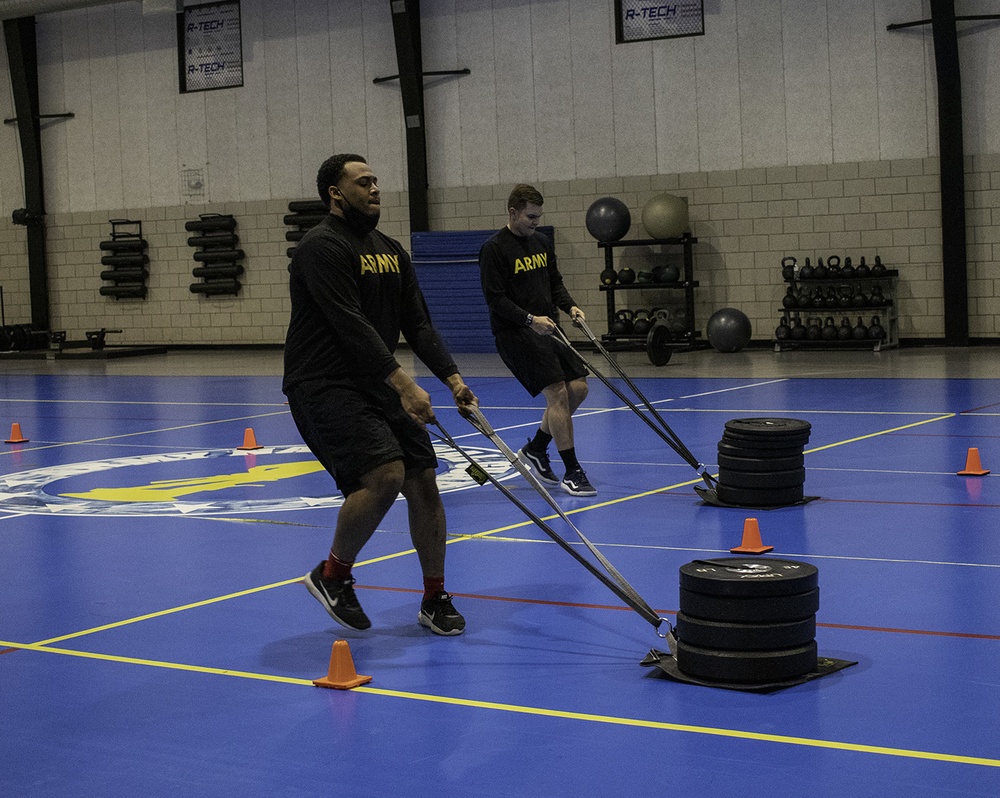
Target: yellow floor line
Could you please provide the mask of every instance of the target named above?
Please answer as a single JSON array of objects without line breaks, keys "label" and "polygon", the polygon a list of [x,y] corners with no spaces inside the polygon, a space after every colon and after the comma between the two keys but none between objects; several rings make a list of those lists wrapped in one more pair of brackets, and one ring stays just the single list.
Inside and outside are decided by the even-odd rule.
[{"label": "yellow floor line", "polygon": [[245,421],[287,414],[287,409],[278,412],[264,413],[225,419],[198,422],[166,428],[146,430],[83,440],[59,442],[4,451],[0,450],[0,455],[18,452],[23,453],[63,447],[91,444],[118,440],[126,438],[170,432],[199,427]]},{"label": "yellow floor line", "polygon": [[[45,645],[128,625],[139,622],[244,596],[301,581],[300,577],[180,606],[41,641],[37,645]],[[569,515],[605,508],[636,499],[643,498],[700,483],[700,477],[658,488],[565,511]],[[933,418],[808,450],[809,453],[934,422],[952,418],[956,414],[948,414]],[[465,540],[477,539],[532,525],[532,521],[527,520],[479,533],[454,535],[447,541],[448,545]],[[356,567],[379,563],[415,554],[415,549],[410,548],[404,550],[358,562]],[[560,518],[556,513],[542,518],[546,522]]]},{"label": "yellow floor line", "polygon": [[[378,696],[568,720],[687,733],[851,752],[990,767],[1000,767],[1000,760],[936,752],[878,746],[713,727],[708,727],[632,718],[602,715],[427,694],[359,686],[354,692]],[[257,673],[119,656],[57,648],[41,644],[28,644],[0,640],[1,647],[64,655],[119,663],[306,686],[314,686],[311,680]]]}]

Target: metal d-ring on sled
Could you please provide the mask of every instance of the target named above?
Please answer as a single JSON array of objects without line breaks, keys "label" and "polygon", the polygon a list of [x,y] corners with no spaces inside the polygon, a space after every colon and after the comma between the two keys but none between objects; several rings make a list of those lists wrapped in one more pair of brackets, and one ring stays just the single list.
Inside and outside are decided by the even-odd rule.
[{"label": "metal d-ring on sled", "polygon": [[688,464],[697,472],[710,491],[714,491],[717,486],[716,480],[708,473],[706,465],[699,462],[634,383],[591,331],[583,319],[574,320],[574,324],[583,331],[589,340],[608,361],[614,369],[644,405],[652,417],[658,422],[658,426],[603,374],[575,349],[560,328],[556,328],[554,335],[558,340],[576,354],[586,368],[596,376],[632,410]]},{"label": "metal d-ring on sled", "polygon": [[[480,484],[489,481],[497,488],[536,524],[543,532],[572,556],[627,605],[634,610],[657,630],[666,621],[669,635],[672,626],[645,602],[628,582],[573,523],[540,481],[532,474],[530,470],[504,442],[495,431],[477,407],[465,416],[479,432],[490,439],[504,456],[570,527],[605,569],[607,575],[584,557],[500,482],[479,465],[466,451],[462,449],[438,421],[433,422],[440,432],[440,438],[470,463],[469,473]],[[668,635],[657,632],[658,636],[665,639]]]}]

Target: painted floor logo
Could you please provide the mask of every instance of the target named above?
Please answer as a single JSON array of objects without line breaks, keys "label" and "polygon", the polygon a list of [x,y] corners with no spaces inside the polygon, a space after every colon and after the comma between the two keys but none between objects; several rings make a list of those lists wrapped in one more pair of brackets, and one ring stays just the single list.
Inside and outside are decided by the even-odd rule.
[{"label": "painted floor logo", "polygon": [[[338,507],[344,500],[329,476],[316,496],[277,495],[259,499],[231,497],[235,493],[245,494],[247,488],[263,488],[282,493],[285,481],[324,471],[304,445],[266,447],[249,453],[234,449],[210,449],[132,456],[58,465],[0,476],[0,512],[48,515],[162,516],[179,515],[216,515],[288,511]],[[434,443],[439,462],[437,481],[442,494],[479,486],[465,471],[469,463],[458,453],[442,443]],[[517,474],[509,462],[497,451],[463,447],[485,471],[500,481]],[[149,479],[152,471],[158,477],[176,470],[178,477]],[[194,470],[200,475],[188,476]]]}]

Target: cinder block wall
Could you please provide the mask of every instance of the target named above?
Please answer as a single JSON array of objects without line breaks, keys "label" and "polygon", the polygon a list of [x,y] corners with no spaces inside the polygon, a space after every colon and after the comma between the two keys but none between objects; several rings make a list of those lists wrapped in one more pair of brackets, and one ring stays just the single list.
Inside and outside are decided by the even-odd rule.
[{"label": "cinder block wall", "polygon": [[[695,245],[696,325],[703,330],[710,313],[722,306],[740,307],[752,320],[755,340],[770,340],[779,317],[784,288],[779,271],[782,257],[811,258],[880,256],[885,265],[899,270],[899,335],[905,339],[936,339],[944,336],[940,234],[939,168],[937,158],[537,183],[546,198],[543,223],[554,225],[560,265],[570,291],[588,314],[595,332],[605,332],[605,295],[598,288],[605,255],[585,229],[585,211],[598,196],[617,196],[631,209],[633,221],[627,238],[647,238],[641,224],[641,209],[654,194],[665,191],[687,198]],[[124,329],[111,343],[186,345],[281,344],[288,319],[286,233],[287,200],[214,205],[114,209],[107,212],[59,214],[47,218],[52,329],[64,329],[72,339],[100,327]],[[1000,249],[1000,156],[970,157],[967,168],[970,336],[996,339],[1000,330],[997,259]],[[195,260],[183,224],[205,213],[234,214],[246,271],[239,296],[207,297],[189,292]],[[110,219],[141,220],[150,258],[147,300],[100,297],[100,242],[111,237]],[[429,193],[432,230],[499,229],[505,222],[505,201],[511,186],[437,188]],[[24,231],[7,221],[0,223],[0,274],[7,325],[30,322]],[[409,230],[405,192],[383,192],[383,231],[407,242]],[[680,248],[665,253],[625,247],[616,252],[616,265],[649,270],[664,256],[680,264]],[[678,306],[680,293],[649,291],[622,294],[619,307]]]}]

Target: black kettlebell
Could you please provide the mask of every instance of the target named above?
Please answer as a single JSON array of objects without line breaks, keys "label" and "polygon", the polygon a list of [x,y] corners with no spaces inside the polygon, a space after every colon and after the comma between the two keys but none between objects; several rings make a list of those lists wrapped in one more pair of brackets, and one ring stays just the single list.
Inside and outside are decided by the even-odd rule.
[{"label": "black kettlebell", "polygon": [[615,334],[622,335],[631,333],[633,329],[633,313],[629,310],[621,310],[616,313],[615,319],[611,322],[611,331]]},{"label": "black kettlebell", "polygon": [[842,285],[839,290],[839,294],[837,298],[837,303],[840,308],[848,308],[852,306],[853,289],[848,285]]},{"label": "black kettlebell", "polygon": [[869,297],[869,302],[872,307],[881,307],[886,305],[886,301],[884,296],[882,287],[879,285],[874,285],[871,289],[871,293]]},{"label": "black kettlebell", "polygon": [[614,269],[608,267],[603,270],[600,275],[600,280],[602,284],[608,286],[613,285],[618,281],[618,276]]},{"label": "black kettlebell", "polygon": [[781,262],[781,269],[782,279],[789,282],[795,279],[795,268],[797,261],[794,256],[785,256]]},{"label": "black kettlebell", "polygon": [[864,340],[868,338],[868,328],[864,325],[861,317],[858,317],[857,325],[852,330],[852,336],[854,340]]},{"label": "black kettlebell", "polygon": [[847,341],[852,339],[853,333],[850,321],[847,317],[844,317],[839,328],[837,330],[837,338],[842,341]]},{"label": "black kettlebell", "polygon": [[832,309],[838,306],[838,297],[836,288],[833,286],[828,286],[826,293],[823,299],[824,307]]},{"label": "black kettlebell", "polygon": [[634,283],[636,279],[636,274],[629,266],[625,266],[618,272],[618,279],[621,284],[626,285]]},{"label": "black kettlebell", "polygon": [[814,270],[810,262],[808,256],[805,260],[805,264],[799,269],[798,278],[804,280],[808,280],[812,279]]},{"label": "black kettlebell", "polygon": [[818,258],[816,267],[813,272],[813,279],[817,279],[819,280],[826,279],[828,275],[828,270],[824,263],[822,258]]},{"label": "black kettlebell", "polygon": [[787,289],[786,294],[782,299],[782,304],[785,309],[793,309],[799,307],[799,299],[793,287],[789,286]]},{"label": "black kettlebell", "polygon": [[819,340],[821,336],[821,331],[820,320],[815,317],[810,317],[806,327],[806,339],[812,341]]},{"label": "black kettlebell", "polygon": [[857,286],[854,291],[853,298],[853,305],[856,307],[867,307],[869,303],[869,299],[867,295],[860,286]]},{"label": "black kettlebell", "polygon": [[800,317],[797,313],[792,322],[790,332],[790,336],[792,340],[801,340],[805,339],[806,329],[802,322]]},{"label": "black kettlebell", "polygon": [[653,322],[649,312],[645,310],[635,310],[633,320],[633,327],[632,332],[636,334],[647,334],[652,326]]},{"label": "black kettlebell", "polygon": [[875,263],[872,268],[872,276],[880,276],[885,274],[887,270],[886,266],[882,262],[880,256],[876,255],[875,259]]},{"label": "black kettlebell", "polygon": [[840,272],[840,276],[846,279],[850,279],[856,277],[856,270],[852,263],[852,260],[850,256],[846,256]]},{"label": "black kettlebell", "polygon": [[788,340],[791,335],[791,328],[787,314],[783,316],[775,330],[775,339],[781,341]]},{"label": "black kettlebell", "polygon": [[827,317],[821,331],[821,338],[825,341],[832,341],[836,340],[838,335],[836,326],[835,325],[833,317]]},{"label": "black kettlebell", "polygon": [[859,264],[856,270],[856,277],[863,278],[871,276],[871,268],[867,265],[866,260],[863,255]]},{"label": "black kettlebell", "polygon": [[875,340],[884,340],[886,337],[886,330],[881,325],[878,316],[873,316],[871,325],[868,329],[868,338]]},{"label": "black kettlebell", "polygon": [[827,265],[828,277],[833,278],[839,277],[839,275],[841,268],[841,258],[837,255],[832,255],[827,258]]}]

